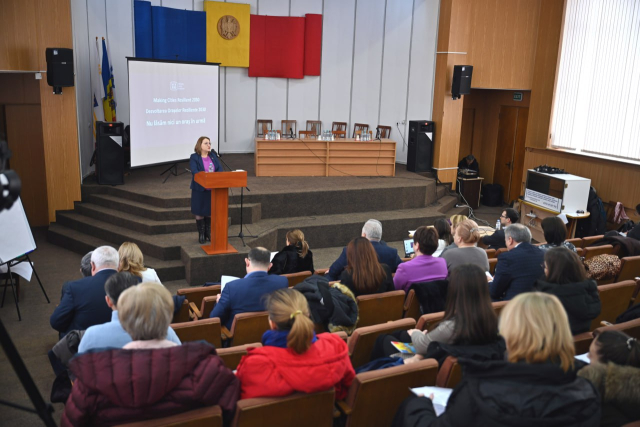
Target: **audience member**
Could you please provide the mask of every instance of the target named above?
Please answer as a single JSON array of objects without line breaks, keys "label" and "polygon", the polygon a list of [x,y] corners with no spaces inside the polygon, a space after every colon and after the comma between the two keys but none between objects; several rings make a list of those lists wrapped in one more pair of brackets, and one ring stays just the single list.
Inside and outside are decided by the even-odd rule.
[{"label": "audience member", "polygon": [[376,253],[372,245],[369,240],[363,237],[359,237],[352,240],[347,247],[347,266],[340,275],[340,282],[351,290],[355,296],[386,292],[395,290],[391,271],[386,264],[380,264]]},{"label": "audience member", "polygon": [[[640,240],[640,226],[636,224],[631,230],[627,232],[626,236],[629,237],[633,238],[637,240]],[[635,212],[636,216],[640,216],[640,204],[637,204]]]},{"label": "audience member", "polygon": [[543,276],[543,269],[544,253],[538,247],[531,245],[531,234],[529,229],[521,224],[512,224],[505,229],[505,241],[508,252],[503,253],[499,256],[493,280],[490,284],[490,290],[491,296],[494,301],[511,299],[518,294],[531,291],[536,281]]},{"label": "audience member", "polygon": [[104,286],[107,279],[117,272],[118,262],[118,252],[110,246],[102,246],[94,250],[91,256],[91,276],[74,281],[65,283],[62,289],[61,301],[52,314],[50,320],[51,327],[59,332],[61,338],[72,330],[84,330],[92,326],[108,322],[111,317],[111,311],[104,301],[105,295]]},{"label": "audience member", "polygon": [[[374,219],[369,219],[364,225],[362,231],[362,237],[368,238],[377,254],[380,263],[388,265],[393,273],[402,262],[398,254],[397,249],[390,247],[381,240],[382,236],[382,226],[380,222]],[[342,272],[347,266],[346,246],[339,257],[331,266],[326,275],[327,279],[331,281],[338,280]]]},{"label": "audience member", "polygon": [[541,224],[546,242],[546,243],[539,246],[540,249],[545,250],[556,247],[562,246],[572,251],[577,252],[577,250],[573,244],[566,241],[567,233],[566,227],[562,219],[555,216],[543,218]]},{"label": "audience member", "polygon": [[[277,396],[285,396],[295,392],[312,393],[336,388],[335,399],[343,399],[355,375],[349,357],[347,344],[335,334],[325,333],[316,336],[313,323],[309,316],[309,307],[303,295],[294,289],[282,289],[272,293],[267,297],[266,308],[269,314],[269,322],[271,329],[262,336],[263,347],[249,349],[247,355],[243,357],[237,369],[237,376],[241,384],[241,398]],[[314,420],[308,420],[312,425]]]},{"label": "audience member", "polygon": [[[450,225],[450,232],[451,236],[454,236],[457,225],[463,221],[468,219],[469,218],[465,215],[455,215],[451,216],[449,221]],[[440,255],[450,249],[456,248],[457,246],[454,240],[449,245],[445,247],[445,248]]]},{"label": "audience member", "polygon": [[127,271],[141,279],[141,281],[147,282],[151,281],[161,283],[161,282],[155,270],[144,266],[144,260],[143,255],[137,244],[130,242],[124,242],[120,247],[118,251],[120,260],[119,265],[119,271]]},{"label": "audience member", "polygon": [[396,273],[394,277],[394,284],[396,289],[400,289],[408,291],[412,283],[424,282],[445,279],[447,276],[446,260],[431,256],[438,247],[438,235],[435,228],[421,226],[414,232],[414,249],[416,256],[411,260],[399,265]]},{"label": "audience member", "polygon": [[640,345],[637,340],[620,331],[604,331],[598,334],[594,331],[595,337],[591,345],[589,353],[591,364],[579,371],[578,375],[589,380],[599,392],[602,405],[602,416],[600,420],[600,425],[606,427],[617,427],[640,420]]},{"label": "audience member", "polygon": [[62,426],[74,426],[89,425],[93,426],[122,424],[146,419],[163,417],[205,406],[220,405],[225,416],[231,416],[239,396],[240,385],[238,380],[217,355],[214,347],[204,342],[190,342],[180,346],[166,338],[173,311],[173,301],[168,290],[156,282],[146,282],[129,288],[121,294],[118,303],[120,320],[123,328],[134,340],[120,349],[110,349],[98,352],[93,351],[79,355],[71,361],[70,368],[77,378],[62,415]]},{"label": "audience member", "polygon": [[505,242],[505,228],[512,224],[518,223],[519,217],[518,212],[514,209],[510,208],[506,208],[502,213],[500,217],[501,229],[495,231],[492,235],[483,237],[482,239],[482,243],[487,246],[491,249],[498,249],[506,247]]},{"label": "audience member", "polygon": [[467,169],[473,171],[475,171],[478,175],[479,173],[479,165],[475,157],[471,154],[469,154],[464,158],[459,161],[458,165],[458,169],[460,170]]},{"label": "audience member", "polygon": [[438,233],[439,238],[438,243],[438,247],[433,254],[434,258],[440,256],[447,246],[453,243],[453,237],[451,231],[451,227],[447,219],[439,218],[434,223],[434,227]]},{"label": "audience member", "polygon": [[81,261],[81,263],[80,270],[84,278],[85,277],[91,276],[91,256],[93,251],[89,251],[88,253],[84,255]]},{"label": "audience member", "polygon": [[267,274],[270,267],[270,252],[264,248],[258,247],[250,250],[245,261],[247,275],[243,279],[235,280],[228,283],[217,297],[217,302],[209,317],[218,317],[223,325],[230,329],[236,314],[247,312],[264,311],[263,296],[279,289],[288,287],[288,281],[286,277]]},{"label": "audience member", "polygon": [[[129,272],[120,272],[111,276],[105,283],[106,303],[112,311],[112,317],[110,322],[100,325],[94,325],[87,329],[84,334],[78,348],[78,353],[83,353],[87,351],[95,349],[116,348],[121,348],[132,341],[131,336],[124,330],[119,319],[117,305],[120,295],[127,289],[138,284],[138,278]],[[179,345],[181,343],[173,329],[169,327],[167,333],[167,339]]]},{"label": "audience member", "polygon": [[414,426],[464,426],[469,425],[490,426],[599,426],[601,407],[598,394],[591,383],[577,376],[574,367],[574,346],[566,315],[559,300],[554,296],[542,293],[527,293],[516,296],[503,310],[499,323],[500,332],[506,342],[508,361],[477,362],[470,359],[458,359],[464,370],[464,375],[448,402],[445,412],[437,418],[431,400],[427,397],[409,398],[401,405],[393,425]]},{"label": "audience member", "polygon": [[[432,331],[413,329],[406,331],[400,331],[378,338],[372,353],[372,359],[390,356],[398,351],[391,343],[392,341],[409,342],[415,347],[417,355],[413,360],[421,360],[426,354],[431,343],[438,342],[443,344],[464,345],[481,345],[493,343],[497,341],[498,321],[489,296],[484,270],[475,265],[469,264],[459,266],[451,272],[443,320]],[[405,363],[412,360],[408,358]]]},{"label": "audience member", "polygon": [[588,278],[583,264],[577,254],[561,246],[548,249],[544,256],[544,268],[545,280],[539,279],[535,285],[535,290],[555,295],[561,302],[567,314],[572,334],[576,335],[590,330],[591,321],[599,315],[601,310],[601,304],[596,282]]},{"label": "audience member", "polygon": [[313,254],[309,249],[309,245],[305,240],[303,232],[297,229],[286,233],[286,246],[273,257],[272,262],[272,266],[269,270],[269,274],[285,274],[296,273],[306,271],[314,272],[313,259]]},{"label": "audience member", "polygon": [[445,252],[442,257],[447,263],[447,267],[450,272],[456,267],[463,264],[473,264],[477,265],[485,271],[489,271],[489,264],[487,254],[485,250],[476,246],[480,238],[479,228],[477,223],[472,220],[466,220],[457,225],[454,238],[457,248],[451,249]]}]

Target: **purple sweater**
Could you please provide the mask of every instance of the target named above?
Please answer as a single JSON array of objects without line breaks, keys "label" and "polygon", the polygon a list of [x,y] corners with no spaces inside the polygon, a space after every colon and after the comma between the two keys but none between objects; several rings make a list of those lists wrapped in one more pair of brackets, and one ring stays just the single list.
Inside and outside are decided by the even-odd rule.
[{"label": "purple sweater", "polygon": [[421,255],[407,262],[401,263],[398,268],[394,277],[394,285],[397,290],[403,290],[407,293],[412,283],[446,279],[448,274],[446,261],[442,258],[434,257],[430,255]]}]

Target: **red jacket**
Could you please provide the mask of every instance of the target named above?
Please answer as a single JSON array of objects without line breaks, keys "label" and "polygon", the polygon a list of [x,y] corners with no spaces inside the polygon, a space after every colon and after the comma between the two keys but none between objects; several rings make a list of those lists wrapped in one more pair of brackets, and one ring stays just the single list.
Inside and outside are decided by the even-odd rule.
[{"label": "red jacket", "polygon": [[328,333],[317,335],[317,341],[303,354],[299,355],[291,349],[269,346],[258,348],[249,349],[248,354],[243,357],[237,369],[236,375],[241,383],[241,398],[286,396],[295,392],[313,393],[336,387],[336,399],[345,398],[347,390],[356,375],[349,358],[347,345],[338,336]]},{"label": "red jacket", "polygon": [[149,350],[143,349],[132,350],[114,349],[86,353],[71,359],[70,369],[77,377],[65,407],[61,422],[61,426],[77,426],[81,425],[104,426],[166,416],[205,406],[220,405],[224,411],[234,411],[240,388],[239,381],[217,355],[214,347],[202,342],[190,342],[176,347]]}]

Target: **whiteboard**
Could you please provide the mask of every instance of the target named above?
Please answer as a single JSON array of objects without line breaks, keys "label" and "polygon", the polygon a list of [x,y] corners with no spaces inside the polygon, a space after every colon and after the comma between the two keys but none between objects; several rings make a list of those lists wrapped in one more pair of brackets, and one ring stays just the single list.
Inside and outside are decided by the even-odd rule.
[{"label": "whiteboard", "polygon": [[5,263],[20,256],[33,251],[37,248],[20,198],[18,198],[10,209],[0,212],[0,264]]}]

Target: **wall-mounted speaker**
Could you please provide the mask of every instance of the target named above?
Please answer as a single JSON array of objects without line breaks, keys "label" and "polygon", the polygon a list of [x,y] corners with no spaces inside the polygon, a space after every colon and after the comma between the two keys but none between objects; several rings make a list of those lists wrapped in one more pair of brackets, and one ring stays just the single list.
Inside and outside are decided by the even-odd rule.
[{"label": "wall-mounted speaker", "polygon": [[73,54],[73,50],[68,48],[46,48],[47,74],[47,83],[54,88],[54,94],[61,94],[62,90],[61,87],[70,87],[74,86],[74,75]]},{"label": "wall-mounted speaker", "polygon": [[420,121],[409,121],[408,143],[407,164],[407,170],[413,172],[431,172],[433,163],[433,150],[435,138],[435,124],[431,121],[424,120]]},{"label": "wall-mounted speaker", "polygon": [[473,66],[465,65],[456,65],[454,68],[451,93],[452,91],[452,100],[460,99],[461,95],[465,95],[470,93],[473,68]]}]

